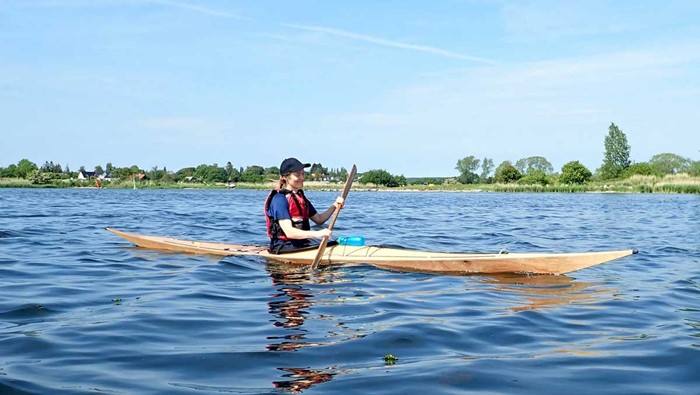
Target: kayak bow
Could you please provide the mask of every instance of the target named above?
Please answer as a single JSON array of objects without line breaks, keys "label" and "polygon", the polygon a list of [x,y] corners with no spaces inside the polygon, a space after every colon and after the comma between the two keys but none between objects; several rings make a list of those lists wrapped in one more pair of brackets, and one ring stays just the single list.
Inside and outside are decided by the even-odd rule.
[{"label": "kayak bow", "polygon": [[[627,250],[574,253],[457,253],[434,252],[375,246],[354,246],[337,244],[326,248],[320,263],[326,265],[349,264],[367,264],[386,269],[405,271],[450,274],[477,274],[514,273],[565,274],[635,254],[637,250]],[[106,228],[106,230],[119,236],[140,247],[157,250],[197,254],[206,254],[223,256],[240,255],[255,255],[275,261],[303,265],[311,264],[317,253],[316,249],[280,254],[269,253],[266,247],[260,246],[184,240],[173,238],[143,235]]]}]

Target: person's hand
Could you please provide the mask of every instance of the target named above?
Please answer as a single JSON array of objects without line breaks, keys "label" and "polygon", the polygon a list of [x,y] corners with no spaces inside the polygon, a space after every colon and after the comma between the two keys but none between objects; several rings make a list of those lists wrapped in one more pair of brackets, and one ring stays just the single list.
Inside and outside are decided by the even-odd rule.
[{"label": "person's hand", "polygon": [[336,199],[336,200],[333,205],[335,208],[340,209],[344,207],[344,200],[342,196],[338,196]]},{"label": "person's hand", "polygon": [[331,230],[327,228],[320,229],[322,230],[317,231],[317,237],[320,238],[326,237],[330,238],[332,236],[332,232]]}]

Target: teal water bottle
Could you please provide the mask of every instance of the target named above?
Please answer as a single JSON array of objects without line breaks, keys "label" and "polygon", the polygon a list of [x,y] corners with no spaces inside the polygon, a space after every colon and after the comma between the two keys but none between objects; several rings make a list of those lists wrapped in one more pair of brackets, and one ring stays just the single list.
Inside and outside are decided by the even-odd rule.
[{"label": "teal water bottle", "polygon": [[365,237],[361,236],[353,235],[355,236],[347,236],[339,237],[338,239],[338,243],[342,245],[353,246],[364,246],[365,244]]}]

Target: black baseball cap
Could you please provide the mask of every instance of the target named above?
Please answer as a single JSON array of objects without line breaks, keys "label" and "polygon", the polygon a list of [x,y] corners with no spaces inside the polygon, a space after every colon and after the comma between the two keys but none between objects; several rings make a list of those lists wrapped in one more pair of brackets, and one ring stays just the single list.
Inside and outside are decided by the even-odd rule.
[{"label": "black baseball cap", "polygon": [[312,165],[309,163],[301,163],[298,159],[294,158],[288,158],[283,160],[280,166],[280,175],[284,175],[290,173],[299,171]]}]

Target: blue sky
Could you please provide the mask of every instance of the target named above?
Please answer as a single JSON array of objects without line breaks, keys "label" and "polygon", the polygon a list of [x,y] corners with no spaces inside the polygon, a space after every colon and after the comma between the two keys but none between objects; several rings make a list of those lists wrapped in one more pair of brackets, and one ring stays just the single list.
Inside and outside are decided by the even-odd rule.
[{"label": "blue sky", "polygon": [[402,1],[69,0],[0,0],[0,167],[26,158],[40,165],[48,161],[90,170],[99,165],[181,168],[200,164],[277,166],[288,156],[334,168],[357,164],[359,171],[382,169],[407,176],[454,176],[457,159],[472,155],[496,162],[543,155],[558,169],[569,160],[579,160],[593,171],[602,164],[605,136],[612,121],[628,136],[633,161],[646,161],[658,153],[669,152],[700,160],[700,1],[614,1],[486,0]]}]

